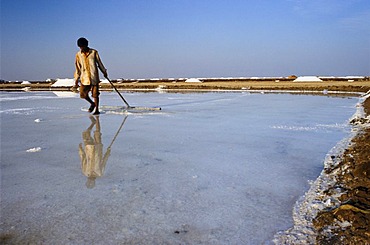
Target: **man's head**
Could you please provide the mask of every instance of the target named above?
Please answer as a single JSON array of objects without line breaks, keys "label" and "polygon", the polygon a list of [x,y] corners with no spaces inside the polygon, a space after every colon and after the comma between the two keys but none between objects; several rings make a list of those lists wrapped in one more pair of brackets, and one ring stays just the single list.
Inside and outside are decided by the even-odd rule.
[{"label": "man's head", "polygon": [[85,48],[88,47],[88,40],[86,38],[82,37],[78,39],[77,42],[77,46],[81,48]]},{"label": "man's head", "polygon": [[86,187],[89,189],[91,189],[95,187],[95,179],[97,178],[93,177],[91,177],[91,176],[87,178]]}]

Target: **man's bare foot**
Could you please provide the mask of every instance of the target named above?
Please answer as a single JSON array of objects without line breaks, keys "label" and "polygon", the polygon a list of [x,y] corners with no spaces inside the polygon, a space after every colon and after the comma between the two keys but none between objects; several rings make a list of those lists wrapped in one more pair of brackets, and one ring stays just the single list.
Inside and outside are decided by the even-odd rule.
[{"label": "man's bare foot", "polygon": [[95,115],[99,115],[100,113],[101,112],[97,110],[92,114]]},{"label": "man's bare foot", "polygon": [[88,110],[90,113],[94,110],[95,106],[95,102],[94,104],[93,102]]}]

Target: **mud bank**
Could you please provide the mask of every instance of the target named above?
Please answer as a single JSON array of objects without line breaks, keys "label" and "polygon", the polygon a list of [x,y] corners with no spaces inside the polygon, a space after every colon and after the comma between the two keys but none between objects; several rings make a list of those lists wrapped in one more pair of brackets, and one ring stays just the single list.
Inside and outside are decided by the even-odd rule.
[{"label": "mud bank", "polygon": [[[245,81],[241,80],[229,81],[207,81],[200,83],[173,82],[165,81],[161,81],[151,82],[147,81],[139,82],[119,82],[112,80],[118,90],[135,91],[182,91],[187,90],[196,91],[219,90],[271,90],[310,91],[324,91],[328,92],[332,91],[351,92],[360,92],[365,93],[370,90],[370,81],[368,80],[350,82],[346,81],[305,82],[281,81]],[[0,90],[7,91],[23,90],[30,91],[68,91],[72,88],[66,87],[51,87],[51,84],[37,83],[32,83],[27,85],[21,84],[0,84]],[[113,89],[110,84],[102,83],[100,84],[101,90],[109,91]]]},{"label": "mud bank", "polygon": [[326,168],[324,171],[336,181],[334,186],[329,186],[325,192],[330,196],[335,196],[336,190],[341,189],[341,194],[337,196],[338,204],[333,207],[322,210],[315,218],[313,224],[318,233],[317,236],[317,243],[322,244],[370,244],[370,96],[363,102],[364,110],[364,117],[354,118],[351,122],[358,133],[352,140],[349,147],[345,150],[338,163],[334,166]]}]

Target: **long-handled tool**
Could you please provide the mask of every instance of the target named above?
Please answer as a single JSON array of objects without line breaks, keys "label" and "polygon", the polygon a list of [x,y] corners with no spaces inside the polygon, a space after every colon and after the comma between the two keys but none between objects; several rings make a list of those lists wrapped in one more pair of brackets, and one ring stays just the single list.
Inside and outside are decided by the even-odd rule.
[{"label": "long-handled tool", "polygon": [[147,110],[152,111],[161,110],[161,108],[159,107],[134,107],[130,106],[123,96],[121,94],[114,85],[108,77],[106,77],[106,78],[114,89],[118,94],[123,101],[127,106],[127,109],[143,110]]},{"label": "long-handled tool", "polygon": [[120,97],[124,102],[127,106],[128,108],[132,108],[125,99],[120,93],[108,77],[106,77],[106,78],[114,89],[118,94]]}]

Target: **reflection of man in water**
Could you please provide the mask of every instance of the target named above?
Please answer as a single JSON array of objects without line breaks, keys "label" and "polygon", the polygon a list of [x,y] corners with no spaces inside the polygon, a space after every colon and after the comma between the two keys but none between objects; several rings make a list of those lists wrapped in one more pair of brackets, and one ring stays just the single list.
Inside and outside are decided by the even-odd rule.
[{"label": "reflection of man in water", "polygon": [[[79,145],[79,153],[81,160],[81,166],[83,174],[87,177],[86,187],[90,189],[95,187],[95,179],[102,176],[104,172],[107,161],[110,155],[110,148],[109,146],[106,152],[103,157],[103,146],[101,136],[100,127],[99,116],[94,117],[90,115],[91,124],[82,134],[83,139],[84,143],[84,148],[81,142]],[[95,125],[95,129],[93,137],[91,135],[91,131]]]}]

